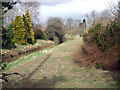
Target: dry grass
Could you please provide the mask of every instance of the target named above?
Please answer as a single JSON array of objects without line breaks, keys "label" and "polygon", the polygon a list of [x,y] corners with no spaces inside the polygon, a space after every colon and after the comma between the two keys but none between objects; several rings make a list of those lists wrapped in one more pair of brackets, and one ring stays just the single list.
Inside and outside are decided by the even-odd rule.
[{"label": "dry grass", "polygon": [[84,42],[84,44],[83,44],[86,49],[88,53],[89,54],[85,55],[82,53],[82,50],[80,46],[77,52],[76,50],[76,53],[75,53],[73,58],[75,62],[77,62],[83,65],[84,66],[90,67],[94,65],[96,62],[99,63],[100,67],[103,69],[111,70],[118,69],[119,64],[118,59],[118,47],[117,45],[114,47],[110,49],[105,52],[102,52],[101,49],[102,48],[100,48],[94,43],[88,43]]}]

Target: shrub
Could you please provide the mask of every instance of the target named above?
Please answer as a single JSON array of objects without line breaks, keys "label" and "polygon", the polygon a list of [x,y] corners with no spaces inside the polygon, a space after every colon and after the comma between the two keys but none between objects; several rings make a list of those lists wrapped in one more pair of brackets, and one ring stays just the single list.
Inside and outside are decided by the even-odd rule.
[{"label": "shrub", "polygon": [[63,27],[62,29],[63,24],[60,18],[49,18],[48,21],[48,25],[46,31],[45,30],[46,39],[52,40],[56,42],[60,43],[64,42],[65,39],[64,34]]},{"label": "shrub", "polygon": [[100,65],[98,62],[95,62],[94,66],[96,69],[100,69],[101,66]]},{"label": "shrub", "polygon": [[86,38],[88,34],[86,33],[84,33],[82,34],[83,40],[87,41],[89,39]]},{"label": "shrub", "polygon": [[[15,48],[16,48],[15,43],[12,42],[12,36],[9,31],[11,26],[8,27],[10,28],[7,28],[3,26],[2,27],[2,48],[8,49]],[[11,36],[10,37],[10,35],[11,35]]]},{"label": "shrub", "polygon": [[[89,28],[88,35],[87,36],[91,38],[89,38],[91,42],[95,41],[97,44],[99,48],[100,46],[102,51],[106,51],[107,49],[111,47],[116,43],[118,42],[118,37],[117,37],[119,29],[118,24],[113,21],[114,22],[112,22],[106,26],[102,26],[102,25],[103,24],[99,23],[92,28],[90,30]],[[88,41],[88,39],[85,34],[83,37],[84,40]]]},{"label": "shrub", "polygon": [[11,41],[14,36],[12,29],[12,24],[10,24],[8,28],[8,33],[10,40],[11,38]]},{"label": "shrub", "polygon": [[2,26],[2,47],[4,48],[6,46],[9,39],[8,38],[8,29],[6,27]]},{"label": "shrub", "polygon": [[81,47],[83,54],[87,55],[86,54],[88,53],[85,47],[82,45]]},{"label": "shrub", "polygon": [[44,33],[45,32],[41,31],[41,26],[40,25],[36,25],[33,30],[34,30],[34,33],[35,39],[45,39]]}]

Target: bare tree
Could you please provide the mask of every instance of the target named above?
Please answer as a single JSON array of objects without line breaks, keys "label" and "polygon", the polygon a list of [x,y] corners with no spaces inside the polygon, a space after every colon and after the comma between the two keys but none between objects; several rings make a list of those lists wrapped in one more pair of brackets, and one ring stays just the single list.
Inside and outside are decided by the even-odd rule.
[{"label": "bare tree", "polygon": [[13,7],[14,8],[5,13],[5,16],[4,20],[6,23],[8,25],[13,22],[16,16],[20,14],[19,11],[19,7],[18,9],[16,5]]},{"label": "bare tree", "polygon": [[107,6],[110,11],[112,15],[114,20],[117,22],[118,20],[119,7],[118,5],[119,5],[120,0],[116,1],[118,2],[108,2],[108,6]]},{"label": "bare tree", "polygon": [[73,23],[73,19],[72,18],[68,18],[66,24],[67,22],[67,26],[69,27],[70,30],[71,28]]},{"label": "bare tree", "polygon": [[110,23],[111,19],[112,21],[112,16],[111,12],[107,9],[106,9],[102,11],[98,19],[100,19],[98,21],[104,25],[108,25],[106,24]]},{"label": "bare tree", "polygon": [[38,2],[29,2],[29,0],[25,2],[21,1],[23,0],[18,0],[18,3],[12,8],[14,9],[9,10],[5,15],[6,18],[4,19],[6,23],[7,21],[8,26],[12,21],[13,23],[13,21],[17,15],[21,15],[21,16],[26,13],[26,10],[29,9],[31,18],[32,18],[32,23],[35,25],[40,24],[40,18],[39,20],[40,13],[39,9],[40,3]]},{"label": "bare tree", "polygon": [[86,16],[87,24],[89,27],[93,27],[94,25],[98,23],[98,20],[100,16],[99,13],[98,13],[94,10],[89,14],[84,15]]},{"label": "bare tree", "polygon": [[30,1],[28,0],[28,2],[24,2],[19,1],[20,7],[23,7],[20,9],[20,13],[21,12],[24,14],[25,13],[27,9],[29,9],[31,18],[32,18],[32,23],[35,25],[40,24],[40,18],[39,20],[40,13],[39,9],[40,3],[38,2],[29,2]]},{"label": "bare tree", "polygon": [[92,20],[90,16],[88,15],[90,14],[86,14],[85,16],[87,20],[87,25],[90,27],[92,24]]},{"label": "bare tree", "polygon": [[48,39],[52,40],[56,42],[61,43],[64,41],[64,35],[63,26],[62,19],[57,17],[50,17],[47,22],[46,34]]},{"label": "bare tree", "polygon": [[93,23],[92,22],[92,26],[93,26],[98,23],[99,14],[94,10],[93,10],[90,15]]}]

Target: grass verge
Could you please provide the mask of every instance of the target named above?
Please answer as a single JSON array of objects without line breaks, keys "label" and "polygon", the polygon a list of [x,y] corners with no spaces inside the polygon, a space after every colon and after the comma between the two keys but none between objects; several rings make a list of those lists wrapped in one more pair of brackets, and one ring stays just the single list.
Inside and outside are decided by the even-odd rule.
[{"label": "grass verge", "polygon": [[35,59],[42,55],[46,54],[42,52],[37,52],[35,53],[34,53],[24,57],[22,57],[19,59],[8,64],[7,65],[7,66],[4,71],[5,71],[18,67],[18,66],[23,64],[27,62]]}]

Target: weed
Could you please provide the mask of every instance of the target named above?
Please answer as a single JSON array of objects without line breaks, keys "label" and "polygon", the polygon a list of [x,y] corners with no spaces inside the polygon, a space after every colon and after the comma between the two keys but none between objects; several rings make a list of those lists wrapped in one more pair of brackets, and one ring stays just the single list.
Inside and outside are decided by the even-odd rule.
[{"label": "weed", "polygon": [[25,57],[21,57],[21,58],[8,64],[6,68],[5,67],[5,71],[10,70],[10,69],[18,67],[18,66],[23,64],[32,60],[34,60],[33,57],[34,56],[36,56],[36,58],[42,55],[44,55],[44,53],[41,53],[37,52],[33,54],[31,54]]},{"label": "weed", "polygon": [[94,65],[94,66],[96,69],[100,69],[100,65],[97,61]]},{"label": "weed", "polygon": [[81,48],[82,48],[82,52],[86,55],[88,53],[85,47],[82,45]]},{"label": "weed", "polygon": [[103,78],[107,78],[109,76],[104,75]]},{"label": "weed", "polygon": [[87,33],[83,33],[82,38],[83,36],[83,40],[88,41],[88,39],[86,38],[88,34]]}]

